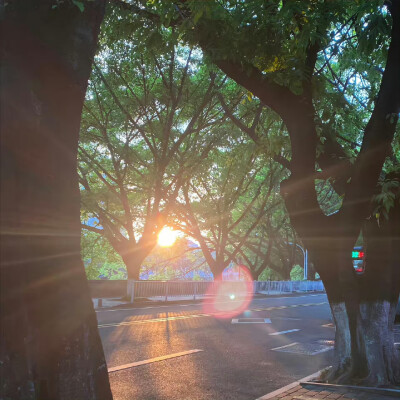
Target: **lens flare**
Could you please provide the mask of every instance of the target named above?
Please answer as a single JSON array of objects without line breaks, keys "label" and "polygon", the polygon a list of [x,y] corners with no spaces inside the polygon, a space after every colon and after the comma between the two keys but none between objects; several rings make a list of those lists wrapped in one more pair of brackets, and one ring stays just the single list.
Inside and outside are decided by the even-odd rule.
[{"label": "lens flare", "polygon": [[172,229],[173,228],[168,227],[164,227],[161,231],[158,236],[158,244],[162,247],[168,247],[172,246],[175,242],[177,238],[177,232]]},{"label": "lens flare", "polygon": [[216,281],[211,285],[206,297],[210,299],[203,303],[203,309],[205,313],[211,313],[217,318],[225,319],[232,318],[243,313],[248,307],[253,297],[253,283],[251,275],[247,267],[243,265],[236,267],[240,269],[240,280],[234,281],[224,281],[222,280]]}]

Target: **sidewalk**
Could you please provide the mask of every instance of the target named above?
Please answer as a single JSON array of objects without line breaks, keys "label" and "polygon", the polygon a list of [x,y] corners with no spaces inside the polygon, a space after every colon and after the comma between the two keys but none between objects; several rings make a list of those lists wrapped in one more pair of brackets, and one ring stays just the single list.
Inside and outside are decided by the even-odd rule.
[{"label": "sidewalk", "polygon": [[[129,305],[132,303],[116,298],[92,298],[93,305],[95,310],[96,310],[104,308],[110,308],[123,305]],[[99,305],[99,300],[100,302],[101,305]]]},{"label": "sidewalk", "polygon": [[400,391],[385,389],[377,389],[357,388],[353,386],[347,386],[322,384],[311,382],[296,382],[292,384],[259,398],[258,400],[339,400],[343,399],[352,400],[395,400],[400,398]]}]

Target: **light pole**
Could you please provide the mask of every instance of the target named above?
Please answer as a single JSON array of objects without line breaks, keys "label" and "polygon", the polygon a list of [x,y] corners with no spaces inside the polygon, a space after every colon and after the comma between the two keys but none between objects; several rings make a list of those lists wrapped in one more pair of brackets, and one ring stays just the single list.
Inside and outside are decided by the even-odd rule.
[{"label": "light pole", "polygon": [[287,243],[291,245],[295,245],[299,248],[300,248],[303,254],[304,260],[304,268],[303,266],[304,272],[303,279],[306,280],[307,280],[308,276],[308,250],[303,248],[303,247],[296,243],[288,242]]}]

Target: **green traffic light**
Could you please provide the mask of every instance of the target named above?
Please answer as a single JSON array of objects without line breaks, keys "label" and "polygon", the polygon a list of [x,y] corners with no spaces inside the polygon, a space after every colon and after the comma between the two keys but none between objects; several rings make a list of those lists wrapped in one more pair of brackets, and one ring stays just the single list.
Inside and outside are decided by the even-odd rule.
[{"label": "green traffic light", "polygon": [[353,251],[352,254],[352,258],[355,259],[363,259],[364,257],[364,252],[360,251]]}]

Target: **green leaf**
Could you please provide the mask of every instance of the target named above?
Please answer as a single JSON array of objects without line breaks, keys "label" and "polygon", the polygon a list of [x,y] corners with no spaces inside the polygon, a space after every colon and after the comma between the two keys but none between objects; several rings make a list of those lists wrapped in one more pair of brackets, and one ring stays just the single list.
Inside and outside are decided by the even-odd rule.
[{"label": "green leaf", "polygon": [[203,10],[199,10],[194,16],[193,20],[194,24],[198,24],[197,23],[202,16],[203,14]]},{"label": "green leaf", "polygon": [[84,10],[84,3],[80,1],[76,0],[72,0],[72,2],[82,13]]}]

